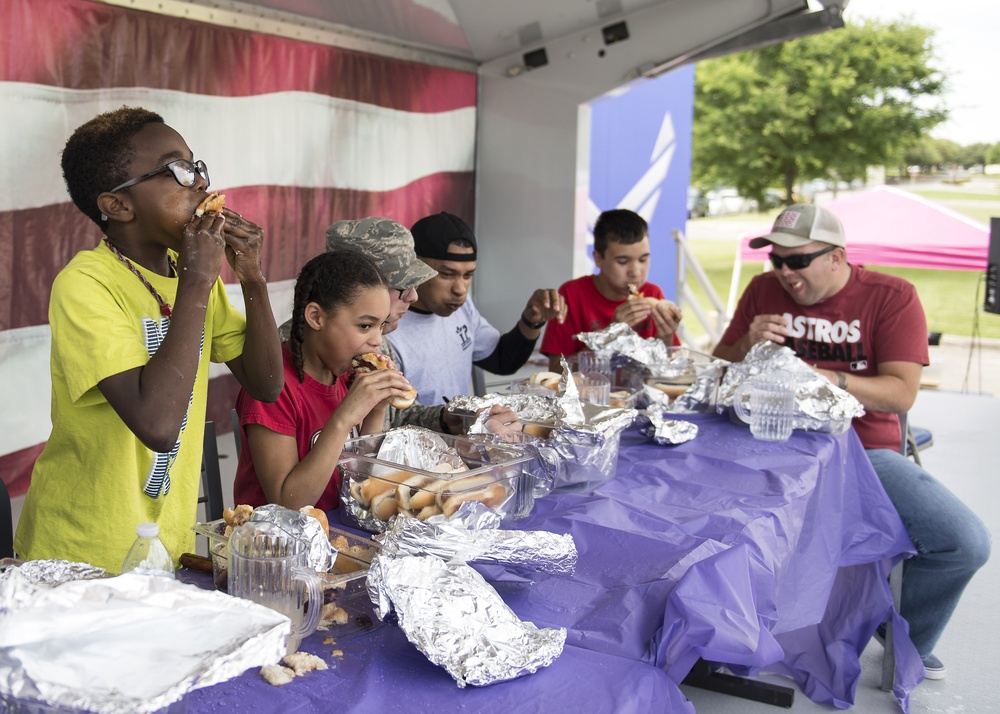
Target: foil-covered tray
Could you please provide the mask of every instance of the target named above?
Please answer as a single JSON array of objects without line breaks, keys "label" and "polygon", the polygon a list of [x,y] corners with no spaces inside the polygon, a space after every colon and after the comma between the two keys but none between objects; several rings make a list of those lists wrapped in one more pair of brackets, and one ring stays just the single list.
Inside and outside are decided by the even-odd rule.
[{"label": "foil-covered tray", "polygon": [[117,577],[67,581],[57,585],[41,584],[6,569],[0,583],[0,600],[16,604],[3,613],[0,631],[0,697],[10,711],[83,712],[94,714],[126,714],[158,712],[182,703],[191,690],[229,680],[249,668],[278,662],[284,654],[291,623],[286,616],[261,605],[170,579],[128,573]]}]

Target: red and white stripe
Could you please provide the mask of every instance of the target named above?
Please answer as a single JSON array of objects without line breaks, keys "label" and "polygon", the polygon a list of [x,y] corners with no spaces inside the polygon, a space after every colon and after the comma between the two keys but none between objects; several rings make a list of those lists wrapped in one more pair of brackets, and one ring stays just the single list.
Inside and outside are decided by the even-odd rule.
[{"label": "red and white stripe", "polygon": [[[153,109],[182,134],[196,156],[208,163],[213,187],[226,193],[228,204],[266,229],[265,270],[277,319],[287,319],[294,277],[305,260],[323,250],[325,228],[334,220],[384,214],[408,226],[427,213],[447,210],[473,219],[476,79],[474,74],[115,7],[85,0],[4,0],[4,22],[0,30],[0,106],[4,107],[4,130],[0,134],[0,248],[7,257],[0,269],[0,400],[4,405],[0,444],[0,474],[15,494],[26,490],[31,466],[49,432],[48,296],[53,278],[77,251],[95,246],[101,234],[70,202],[59,169],[61,148],[76,127],[101,112],[127,104]],[[210,417],[227,425],[234,389],[231,378],[212,379]],[[229,295],[241,305],[240,289],[234,284]],[[234,279],[228,269],[222,275],[228,284]],[[213,375],[229,374],[223,365]]]}]

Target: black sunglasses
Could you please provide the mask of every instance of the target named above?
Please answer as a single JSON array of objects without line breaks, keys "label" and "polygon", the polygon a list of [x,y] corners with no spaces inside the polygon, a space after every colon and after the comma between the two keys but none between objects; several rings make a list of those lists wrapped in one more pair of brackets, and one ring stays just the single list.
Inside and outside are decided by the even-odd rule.
[{"label": "black sunglasses", "polygon": [[769,258],[775,269],[781,269],[785,264],[792,270],[801,270],[807,268],[815,259],[836,249],[839,246],[831,245],[823,249],[813,253],[792,255],[785,257],[778,256],[773,252],[769,253]]},{"label": "black sunglasses", "polygon": [[129,180],[110,190],[111,193],[117,192],[161,173],[170,172],[181,187],[191,187],[195,184],[197,175],[201,175],[206,180],[206,186],[211,184],[206,164],[201,160],[194,162],[180,159],[168,163],[149,172]]}]

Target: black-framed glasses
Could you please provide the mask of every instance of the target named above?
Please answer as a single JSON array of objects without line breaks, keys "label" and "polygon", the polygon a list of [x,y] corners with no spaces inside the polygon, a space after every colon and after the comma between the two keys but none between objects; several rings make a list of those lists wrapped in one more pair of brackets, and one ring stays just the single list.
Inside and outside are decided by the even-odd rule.
[{"label": "black-framed glasses", "polygon": [[181,159],[170,162],[151,171],[127,181],[114,188],[110,192],[117,192],[161,173],[170,172],[181,187],[191,187],[195,184],[197,175],[201,175],[206,180],[206,186],[211,184],[206,164],[201,160],[194,162]]},{"label": "black-framed glasses", "polygon": [[416,289],[411,287],[412,288],[407,288],[403,289],[399,288],[392,288],[390,289],[399,293],[399,297],[400,301],[405,300],[405,296],[409,294],[412,290]]},{"label": "black-framed glasses", "polygon": [[816,252],[805,254],[799,254],[783,257],[779,256],[773,252],[769,253],[769,258],[775,269],[781,269],[785,264],[792,270],[801,270],[807,268],[815,259],[836,249],[839,246],[831,245]]}]

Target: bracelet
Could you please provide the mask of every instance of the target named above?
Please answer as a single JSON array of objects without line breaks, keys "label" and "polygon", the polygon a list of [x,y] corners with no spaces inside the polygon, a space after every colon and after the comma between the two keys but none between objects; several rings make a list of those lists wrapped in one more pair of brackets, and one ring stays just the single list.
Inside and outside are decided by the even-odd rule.
[{"label": "bracelet", "polygon": [[538,330],[542,328],[546,323],[546,321],[542,321],[537,323],[533,323],[529,321],[525,318],[523,312],[519,320],[529,329],[534,330]]},{"label": "bracelet", "polygon": [[847,387],[847,375],[843,372],[837,372],[838,380],[838,387],[841,389],[846,391]]}]

